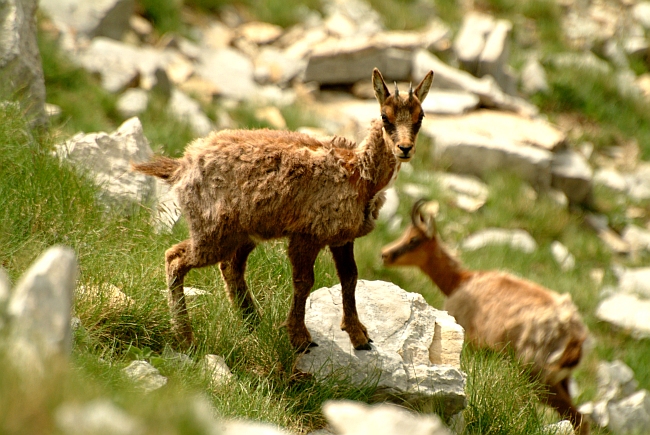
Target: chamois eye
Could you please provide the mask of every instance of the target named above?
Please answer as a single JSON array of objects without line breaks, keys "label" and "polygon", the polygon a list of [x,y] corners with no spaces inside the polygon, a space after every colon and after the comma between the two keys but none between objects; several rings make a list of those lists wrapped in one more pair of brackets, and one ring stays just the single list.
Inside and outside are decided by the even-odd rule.
[{"label": "chamois eye", "polygon": [[381,116],[383,122],[385,123],[389,123],[389,120],[387,116],[383,114]]},{"label": "chamois eye", "polygon": [[416,236],[409,240],[409,241],[407,245],[409,249],[411,249],[415,248],[420,245],[421,241],[422,241],[420,237]]}]

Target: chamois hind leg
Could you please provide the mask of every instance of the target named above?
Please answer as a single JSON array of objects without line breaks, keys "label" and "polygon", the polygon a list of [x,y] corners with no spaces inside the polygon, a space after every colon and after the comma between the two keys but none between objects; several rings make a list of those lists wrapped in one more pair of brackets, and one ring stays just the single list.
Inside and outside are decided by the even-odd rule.
[{"label": "chamois hind leg", "polygon": [[283,325],[286,326],[290,341],[293,347],[299,351],[302,351],[317,344],[312,342],[310,334],[305,325],[305,308],[306,302],[315,281],[314,274],[314,264],[320,250],[321,246],[309,239],[297,236],[292,236],[289,241],[288,254],[292,267],[293,283],[294,291],[291,306],[286,320]]},{"label": "chamois hind leg", "polygon": [[256,323],[260,320],[256,309],[255,303],[245,280],[245,273],[246,265],[249,254],[253,251],[256,246],[252,240],[247,239],[235,252],[232,258],[220,263],[220,270],[225,283],[227,293],[231,303],[241,311],[244,319]]},{"label": "chamois hind leg", "polygon": [[573,404],[568,389],[568,384],[569,378],[567,377],[556,384],[549,386],[549,391],[546,393],[544,398],[547,404],[555,408],[562,417],[567,417],[574,427],[577,434],[582,435],[588,435],[590,431],[588,419],[583,416],[576,408]]},{"label": "chamois hind leg", "polygon": [[192,238],[179,243],[168,249],[165,254],[167,283],[169,290],[169,302],[172,318],[172,326],[182,346],[187,347],[193,343],[193,333],[183,290],[184,278],[191,269],[212,265],[232,256],[236,248],[241,242],[233,238],[218,240],[212,238],[204,240],[197,243]]},{"label": "chamois hind leg", "polygon": [[193,342],[193,335],[185,298],[183,287],[185,275],[191,270],[191,240],[188,239],[173,246],[165,252],[167,284],[169,289],[168,298],[172,319],[172,326],[180,342],[183,347],[189,347]]},{"label": "chamois hind leg", "polygon": [[369,337],[366,327],[359,321],[356,305],[355,293],[356,289],[358,273],[353,250],[354,242],[349,242],[341,246],[330,246],[339,278],[341,283],[342,291],[343,316],[342,318],[341,329],[348,333],[353,346],[357,350],[371,350],[370,342],[373,342]]}]

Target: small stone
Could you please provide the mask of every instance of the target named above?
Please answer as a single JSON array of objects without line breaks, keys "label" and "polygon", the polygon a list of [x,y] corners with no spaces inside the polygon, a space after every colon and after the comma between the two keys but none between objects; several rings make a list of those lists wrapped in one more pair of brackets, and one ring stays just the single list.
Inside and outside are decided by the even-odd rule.
[{"label": "small stone", "polygon": [[650,426],[650,393],[646,390],[641,390],[617,402],[609,402],[607,407],[609,414],[609,421],[608,428],[613,434],[630,435],[645,433]]},{"label": "small stone", "polygon": [[282,27],[268,23],[253,21],[254,22],[249,22],[239,26],[236,31],[239,35],[258,45],[262,45],[269,44],[278,39],[282,35],[283,31]]},{"label": "small stone", "polygon": [[209,354],[204,356],[203,363],[203,370],[206,375],[210,377],[212,386],[217,386],[228,382],[233,376],[233,375],[230,369],[227,365],[223,357],[218,355]]},{"label": "small stone", "polygon": [[146,361],[139,360],[135,360],[122,370],[127,377],[132,380],[137,387],[147,393],[158,389],[167,384],[167,378],[161,375],[158,370]]},{"label": "small stone", "polygon": [[563,244],[558,241],[554,241],[551,245],[551,252],[555,260],[560,266],[562,270],[567,271],[575,269],[575,258]]},{"label": "small stone", "polygon": [[271,106],[265,106],[267,107],[262,107],[255,110],[255,117],[258,119],[267,123],[272,127],[276,129],[283,130],[287,129],[287,125],[283,115],[277,107]]},{"label": "small stone", "polygon": [[491,245],[508,245],[513,249],[521,250],[526,253],[534,253],[537,249],[537,244],[530,234],[523,230],[511,230],[494,228],[490,228],[475,233],[469,236],[460,243],[463,250],[470,251],[476,250]]},{"label": "small stone", "polygon": [[140,88],[129,88],[119,98],[116,105],[117,110],[123,117],[128,118],[142,114],[147,109],[149,98],[147,91]]},{"label": "small stone", "polygon": [[598,365],[596,380],[598,389],[597,394],[597,399],[608,401],[615,400],[619,400],[629,396],[635,392],[638,386],[638,382],[634,379],[634,373],[630,367],[620,360],[616,360],[612,362],[601,361]]},{"label": "small stone", "polygon": [[575,432],[573,426],[570,421],[566,420],[562,420],[562,421],[545,426],[541,432],[545,435],[575,435]]},{"label": "small stone", "polygon": [[59,406],[55,411],[54,418],[57,428],[63,433],[70,435],[135,435],[143,433],[145,428],[141,421],[131,416],[111,402],[106,399],[98,399],[84,404],[70,403],[65,403]]},{"label": "small stone", "polygon": [[88,286],[82,285],[77,288],[75,294],[75,298],[89,300],[93,305],[104,304],[111,310],[116,311],[121,311],[134,304],[134,300],[121,291],[122,290],[110,283],[106,283],[94,286]]}]

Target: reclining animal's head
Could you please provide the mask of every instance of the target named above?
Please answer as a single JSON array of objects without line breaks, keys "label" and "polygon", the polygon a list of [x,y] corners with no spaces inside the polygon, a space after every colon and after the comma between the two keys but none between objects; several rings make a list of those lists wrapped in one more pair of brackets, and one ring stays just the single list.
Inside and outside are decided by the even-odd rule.
[{"label": "reclining animal's head", "polygon": [[426,200],[421,199],[414,204],[411,214],[411,225],[409,225],[400,238],[382,248],[382,257],[383,261],[386,266],[421,266],[426,264],[430,255],[435,255],[440,250],[436,234],[437,230],[434,213],[425,209],[428,204]]},{"label": "reclining animal's head", "polygon": [[415,153],[415,145],[417,137],[424,115],[421,105],[428,93],[433,80],[434,73],[430,70],[414,90],[411,86],[407,92],[400,93],[396,83],[394,94],[390,93],[379,70],[375,68],[373,72],[373,86],[375,95],[381,106],[381,113],[384,129],[394,146],[393,151],[398,159],[403,162],[408,162]]}]

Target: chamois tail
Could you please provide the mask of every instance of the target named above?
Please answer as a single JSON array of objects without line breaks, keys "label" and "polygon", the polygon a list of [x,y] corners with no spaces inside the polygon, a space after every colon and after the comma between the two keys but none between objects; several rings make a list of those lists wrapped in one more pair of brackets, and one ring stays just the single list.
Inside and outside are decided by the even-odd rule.
[{"label": "chamois tail", "polygon": [[158,156],[149,162],[137,163],[131,163],[132,170],[148,175],[160,178],[170,183],[173,183],[174,174],[180,166],[179,160],[162,156]]}]

